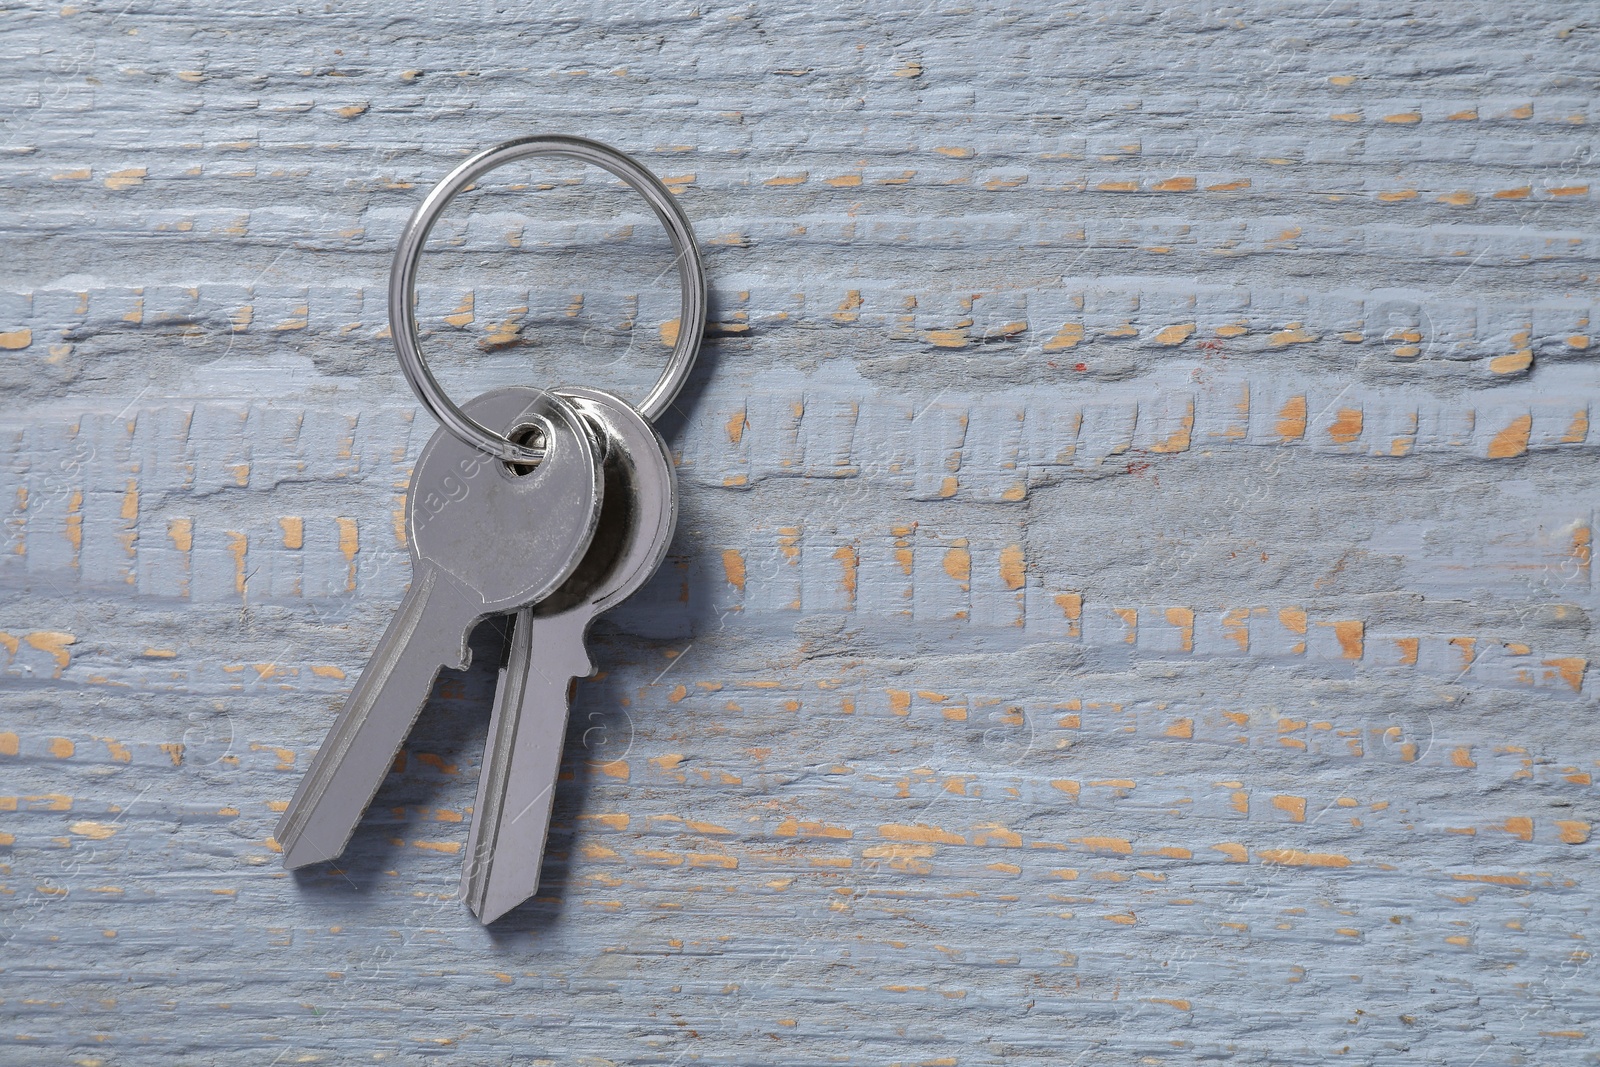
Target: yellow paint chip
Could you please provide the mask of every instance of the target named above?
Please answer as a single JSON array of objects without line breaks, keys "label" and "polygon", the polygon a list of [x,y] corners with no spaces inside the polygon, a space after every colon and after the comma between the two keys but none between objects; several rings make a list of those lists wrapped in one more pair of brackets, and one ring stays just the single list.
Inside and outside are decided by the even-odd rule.
[{"label": "yellow paint chip", "polygon": [[338,545],[347,562],[352,562],[359,549],[358,528],[356,519],[340,517],[335,520],[339,530]]},{"label": "yellow paint chip", "polygon": [[971,558],[969,549],[958,546],[947,550],[943,558],[943,568],[947,575],[965,587],[970,580],[971,570]]},{"label": "yellow paint chip", "polygon": [[1241,652],[1249,652],[1250,638],[1248,626],[1248,619],[1251,613],[1250,608],[1237,608],[1226,613],[1222,619],[1223,635],[1237,644]]},{"label": "yellow paint chip", "polygon": [[1499,375],[1519,373],[1528,369],[1533,361],[1533,355],[1531,349],[1524,349],[1490,359],[1489,368],[1492,373]]},{"label": "yellow paint chip", "polygon": [[130,479],[127,484],[120,511],[120,517],[126,522],[133,523],[137,522],[139,511],[139,501],[140,497],[136,480]]},{"label": "yellow paint chip", "polygon": [[1276,429],[1277,434],[1285,442],[1302,438],[1306,430],[1307,418],[1307,398],[1303,395],[1290,397],[1279,413]]},{"label": "yellow paint chip", "polygon": [[1310,332],[1299,323],[1291,323],[1282,330],[1271,333],[1268,344],[1272,347],[1282,347],[1294,344],[1310,343],[1318,340],[1319,336]]},{"label": "yellow paint chip", "polygon": [[1132,853],[1132,842],[1126,839],[1104,836],[1093,836],[1071,839],[1073,844],[1079,844],[1090,852],[1120,855],[1126,855]]},{"label": "yellow paint chip", "polygon": [[1175,346],[1181,344],[1196,332],[1196,323],[1184,323],[1165,327],[1156,333],[1154,339],[1156,343],[1166,346]]},{"label": "yellow paint chip", "polygon": [[236,531],[228,531],[226,535],[228,539],[228,552],[233,557],[235,566],[234,585],[236,592],[242,597],[246,592],[248,573],[246,569],[247,564],[248,536],[244,533]]},{"label": "yellow paint chip", "polygon": [[728,855],[705,853],[688,853],[687,858],[690,867],[713,867],[721,869],[737,869],[739,865],[738,858]]},{"label": "yellow paint chip", "polygon": [[1542,661],[1542,665],[1548,668],[1553,668],[1555,674],[1571,687],[1574,692],[1581,692],[1583,676],[1587,666],[1587,660],[1582,657],[1559,657]]},{"label": "yellow paint chip", "polygon": [[1451,874],[1453,880],[1498,885],[1515,886],[1524,886],[1528,884],[1528,879],[1520,875],[1490,875],[1459,873]]},{"label": "yellow paint chip", "polygon": [[1113,608],[1112,612],[1122,620],[1127,630],[1124,639],[1126,644],[1135,644],[1137,640],[1138,608]]},{"label": "yellow paint chip", "polygon": [[1329,428],[1329,436],[1336,444],[1345,445],[1353,443],[1361,435],[1364,422],[1364,412],[1358,408],[1342,408]]},{"label": "yellow paint chip", "polygon": [[1080,343],[1084,339],[1085,329],[1083,323],[1069,323],[1063,325],[1059,331],[1048,341],[1043,346],[1043,351],[1048,353],[1070,349]]},{"label": "yellow paint chip", "polygon": [[465,295],[461,304],[449,314],[444,317],[444,321],[449,325],[459,328],[465,328],[474,322],[475,294],[469,290]]},{"label": "yellow paint chip", "polygon": [[1350,859],[1342,854],[1308,852],[1291,849],[1260,849],[1255,852],[1265,863],[1296,867],[1346,868],[1351,865]]},{"label": "yellow paint chip", "polygon": [[857,290],[849,290],[831,317],[835,321],[842,323],[851,323],[859,320],[859,310],[863,303],[861,292]]},{"label": "yellow paint chip", "polygon": [[[872,846],[862,849],[862,857],[868,859],[887,859],[891,869],[918,874],[930,874],[933,866],[925,861],[936,853],[934,845],[904,843]],[[837,865],[848,866],[848,859],[846,863]]]},{"label": "yellow paint chip", "polygon": [[822,822],[802,821],[790,816],[781,822],[773,830],[774,836],[838,839],[842,840],[854,838],[853,831],[845,827],[832,825]]},{"label": "yellow paint chip", "polygon": [[76,636],[70,633],[51,631],[38,631],[26,634],[23,639],[29,646],[52,656],[56,664],[55,677],[60,678],[70,661],[69,646],[76,644]]},{"label": "yellow paint chip", "polygon": [[1179,630],[1181,651],[1190,653],[1193,649],[1194,621],[1194,612],[1192,608],[1180,607],[1172,607],[1165,610],[1165,617],[1167,622]]},{"label": "yellow paint chip", "polygon": [[937,844],[963,845],[967,843],[964,837],[936,827],[920,824],[885,824],[878,827],[879,834],[886,839],[894,841]]},{"label": "yellow paint chip", "polygon": [[1289,795],[1275,795],[1272,801],[1274,807],[1288,814],[1291,820],[1295,822],[1304,822],[1307,802],[1305,797]]},{"label": "yellow paint chip", "polygon": [[1180,422],[1178,429],[1171,434],[1165,440],[1151,444],[1149,451],[1159,454],[1173,454],[1185,451],[1190,447],[1195,414],[1194,403],[1191,399],[1188,403],[1186,413]]},{"label": "yellow paint chip", "polygon": [[1364,623],[1359,620],[1340,620],[1332,624],[1343,658],[1357,660],[1362,658],[1364,650]]},{"label": "yellow paint chip", "polygon": [[1025,580],[1025,569],[1026,563],[1023,549],[1020,545],[1012,544],[1004,547],[1000,554],[1000,572],[1003,583],[1006,589],[1013,591],[1023,588]]},{"label": "yellow paint chip", "polygon": [[957,328],[929,330],[924,332],[923,337],[926,342],[938,348],[963,348],[967,346],[969,339],[966,326]]},{"label": "yellow paint chip", "polygon": [[833,558],[841,562],[842,570],[840,581],[842,589],[852,607],[854,606],[858,581],[859,551],[852,545],[843,545],[834,551]]},{"label": "yellow paint chip", "polygon": [[105,178],[103,183],[106,188],[115,191],[120,191],[136,187],[143,184],[147,175],[147,169],[143,167],[135,167],[112,172]]},{"label": "yellow paint chip", "polygon": [[1069,622],[1074,624],[1070,629],[1075,637],[1077,632],[1077,623],[1081,620],[1083,597],[1081,593],[1073,592],[1057,594],[1053,599],[1057,606]]},{"label": "yellow paint chip", "polygon": [[1531,414],[1524,414],[1516,418],[1492,438],[1488,450],[1488,458],[1510,458],[1526,454],[1531,433]]},{"label": "yellow paint chip", "polygon": [[742,553],[736,549],[727,549],[722,552],[722,560],[726,579],[729,583],[742,592],[745,588],[746,582],[746,565]]},{"label": "yellow paint chip", "polygon": [[460,853],[463,847],[460,841],[433,841],[417,840],[410,843],[418,849],[452,855]]}]

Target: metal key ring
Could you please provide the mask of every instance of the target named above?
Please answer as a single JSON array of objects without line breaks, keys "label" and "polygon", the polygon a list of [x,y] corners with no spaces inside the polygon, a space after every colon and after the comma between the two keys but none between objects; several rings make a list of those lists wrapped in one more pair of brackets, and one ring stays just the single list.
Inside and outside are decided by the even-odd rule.
[{"label": "metal key ring", "polygon": [[707,314],[707,287],[703,262],[689,221],[661,180],[627,154],[593,140],[570,135],[535,135],[514,139],[469,157],[434,187],[412,215],[402,233],[390,274],[389,313],[391,331],[403,372],[414,393],[431,414],[458,438],[504,461],[537,465],[544,450],[516,443],[471,418],[445,394],[421,354],[417,328],[414,287],[421,252],[435,223],[453,198],[482,175],[502,165],[528,156],[551,155],[579,160],[607,170],[644,197],[667,230],[673,245],[681,292],[679,330],[665,371],[637,409],[652,422],[666,410],[686,379],[697,353]]}]

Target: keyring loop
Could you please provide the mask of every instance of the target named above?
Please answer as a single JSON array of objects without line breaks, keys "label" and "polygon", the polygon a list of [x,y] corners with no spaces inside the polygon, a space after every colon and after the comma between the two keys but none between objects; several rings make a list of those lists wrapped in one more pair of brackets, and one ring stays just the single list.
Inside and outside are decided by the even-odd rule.
[{"label": "keyring loop", "polygon": [[707,288],[703,261],[689,221],[661,180],[627,154],[590,139],[567,135],[535,135],[514,139],[468,157],[431,190],[403,229],[390,274],[389,313],[391,332],[403,372],[414,393],[431,414],[458,438],[505,461],[536,465],[544,450],[515,443],[471,418],[445,394],[422,356],[417,329],[414,287],[421,252],[439,216],[458,193],[492,169],[528,156],[551,155],[579,160],[607,170],[644,197],[667,230],[673,245],[681,292],[679,330],[665,371],[637,409],[652,422],[666,410],[686,379],[697,353],[707,314]]}]

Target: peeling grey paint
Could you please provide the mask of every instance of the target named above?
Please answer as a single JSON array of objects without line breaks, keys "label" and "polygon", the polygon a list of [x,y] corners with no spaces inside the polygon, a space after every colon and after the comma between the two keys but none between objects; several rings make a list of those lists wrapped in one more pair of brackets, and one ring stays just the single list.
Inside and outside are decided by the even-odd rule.
[{"label": "peeling grey paint", "polygon": [[[479,3],[448,11],[379,3],[231,10],[142,4],[13,5],[1,24],[5,260],[0,263],[0,793],[0,1063],[1147,1063],[1594,1064],[1593,877],[1600,733],[1592,718],[1595,34],[1586,5],[1086,5],[1060,10],[560,4],[536,15]],[[430,424],[403,386],[385,336],[384,281],[398,230],[426,188],[469,151],[532,130],[576,131],[633,151],[678,192],[706,247],[714,304],[701,365],[663,427],[680,462],[684,516],[663,573],[594,634],[603,675],[578,689],[541,897],[486,932],[454,897],[500,636],[485,626],[470,671],[446,678],[339,868],[280,870],[271,828],[410,578],[394,514]],[[644,208],[595,175],[559,167],[497,177],[438,228],[419,297],[429,347],[458,396],[503,381],[646,387],[677,313],[666,240]]]}]

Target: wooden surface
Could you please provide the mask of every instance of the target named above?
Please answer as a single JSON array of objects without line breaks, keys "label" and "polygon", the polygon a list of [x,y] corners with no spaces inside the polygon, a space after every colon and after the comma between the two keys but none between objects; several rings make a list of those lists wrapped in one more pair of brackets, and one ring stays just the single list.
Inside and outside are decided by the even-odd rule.
[{"label": "wooden surface", "polygon": [[[0,509],[0,1062],[8,1064],[570,1063],[911,1064],[1577,1064],[1598,1062],[1594,657],[1595,389],[1597,30],[1590,4],[1085,4],[1050,13],[953,5],[563,4],[541,13],[390,1],[232,8],[135,2],[8,5],[0,16],[0,230]],[[680,461],[683,521],[654,584],[600,623],[590,644],[604,675],[578,688],[541,898],[485,931],[455,896],[501,636],[485,626],[471,671],[446,677],[340,865],[284,873],[272,828],[410,578],[398,514],[411,463],[433,426],[403,385],[387,339],[383,287],[399,227],[429,186],[469,151],[540,129],[587,134],[634,152],[675,189],[707,249],[714,320],[696,374],[662,427]],[[502,173],[452,209],[422,270],[427,344],[457,397],[506,381],[644,388],[677,328],[665,238],[643,207],[594,172],[557,166]]]}]

